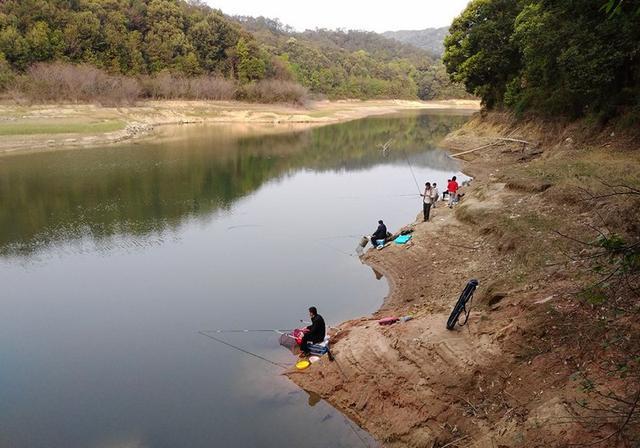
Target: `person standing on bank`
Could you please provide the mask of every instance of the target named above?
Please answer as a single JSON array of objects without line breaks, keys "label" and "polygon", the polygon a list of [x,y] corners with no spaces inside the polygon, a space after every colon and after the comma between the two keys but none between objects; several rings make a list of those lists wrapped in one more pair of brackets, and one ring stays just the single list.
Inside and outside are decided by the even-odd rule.
[{"label": "person standing on bank", "polygon": [[449,208],[452,208],[457,198],[457,192],[459,187],[456,178],[456,176],[453,176],[451,180],[448,183],[447,189],[448,191],[449,199],[449,203],[448,201]]},{"label": "person standing on bank", "polygon": [[432,190],[431,185],[428,181],[425,185],[425,189],[424,194],[420,195],[423,197],[423,210],[424,222],[429,221],[430,210],[432,203]]},{"label": "person standing on bank", "polygon": [[437,186],[438,185],[434,182],[432,185],[431,192],[432,203],[431,208],[436,208],[437,203],[439,199],[439,192]]},{"label": "person standing on bank", "polygon": [[300,346],[301,352],[300,357],[306,357],[310,353],[308,345],[310,343],[318,343],[324,340],[326,332],[325,320],[317,312],[317,308],[313,306],[308,309],[311,320],[311,324],[305,328],[308,330],[303,337]]}]

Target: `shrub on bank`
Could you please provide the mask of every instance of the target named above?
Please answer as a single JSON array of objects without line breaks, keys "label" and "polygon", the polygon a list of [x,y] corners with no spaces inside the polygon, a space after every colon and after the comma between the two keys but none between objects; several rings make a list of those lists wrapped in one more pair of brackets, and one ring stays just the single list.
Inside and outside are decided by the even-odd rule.
[{"label": "shrub on bank", "polygon": [[140,84],[136,79],[118,75],[111,75],[90,65],[75,65],[60,63],[39,63],[30,67],[25,74],[17,77],[10,87],[14,95],[30,102],[61,102],[65,101],[78,102],[94,102],[104,105],[110,105],[133,104],[140,97],[141,91]]},{"label": "shrub on bank", "polygon": [[11,69],[9,64],[6,59],[2,53],[0,53],[0,92],[6,90],[14,80],[14,75]]},{"label": "shrub on bank", "polygon": [[237,98],[245,101],[264,103],[289,103],[301,105],[307,101],[308,97],[308,93],[307,89],[299,84],[290,81],[276,80],[263,80],[247,84],[241,87],[238,92]]},{"label": "shrub on bank", "polygon": [[174,99],[211,100],[230,100],[234,99],[236,92],[236,86],[234,82],[220,77],[210,76],[202,76],[191,78],[181,76],[177,76],[169,73],[165,73],[152,77],[145,77],[141,78],[141,83],[143,87],[143,96],[147,98],[158,99]]},{"label": "shrub on bank", "polygon": [[77,65],[57,62],[51,63],[39,63],[29,67],[24,74],[16,75],[9,70],[3,70],[2,60],[0,58],[0,91],[6,91],[16,100],[29,103],[58,102],[95,103],[108,106],[133,104],[138,100],[146,98],[151,99],[220,100],[231,100],[235,99],[265,103],[282,103],[303,104],[308,96],[307,89],[295,82],[272,79],[238,85],[235,81],[216,76],[205,76],[189,77],[167,73],[163,73],[153,76],[128,77],[121,75],[113,75],[90,65]]}]

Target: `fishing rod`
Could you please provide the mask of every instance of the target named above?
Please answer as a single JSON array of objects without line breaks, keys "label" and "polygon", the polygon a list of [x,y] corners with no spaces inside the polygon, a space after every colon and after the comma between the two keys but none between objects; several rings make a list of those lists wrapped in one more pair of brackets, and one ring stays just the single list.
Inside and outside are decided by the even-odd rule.
[{"label": "fishing rod", "polygon": [[344,255],[351,257],[355,257],[356,255],[342,250],[331,245],[324,243],[320,241],[313,241],[316,245],[325,247],[333,250]]},{"label": "fishing rod", "polygon": [[422,195],[422,191],[420,187],[416,177],[409,159],[405,150],[403,148],[402,151],[405,157],[405,159],[409,167],[412,176],[418,191],[420,195]]},{"label": "fishing rod", "polygon": [[[349,235],[341,236],[343,235],[335,237],[327,237],[314,240],[313,244],[326,247],[337,252],[350,257],[355,257],[356,255],[342,250],[326,243],[322,241],[334,239],[354,237],[355,238],[360,237],[356,235]],[[265,227],[261,225],[243,225],[241,226],[232,226],[226,229],[229,231],[236,229],[252,227]],[[285,235],[270,234],[269,236],[270,238],[285,239],[289,239],[289,236]]]},{"label": "fishing rod", "polygon": [[238,225],[234,225],[227,227],[228,232],[230,230],[231,230],[243,228],[249,228],[264,227],[264,225],[256,224],[240,224]]},{"label": "fishing rod", "polygon": [[265,332],[271,332],[282,333],[287,332],[293,330],[287,329],[217,329],[215,330],[202,330],[203,332],[210,333],[244,333]]},{"label": "fishing rod", "polygon": [[353,234],[351,235],[340,235],[324,237],[316,238],[316,240],[332,240],[336,239],[359,238],[362,236]]},{"label": "fishing rod", "polygon": [[240,347],[236,346],[214,336],[203,331],[198,331],[199,334],[229,347],[236,350],[248,355],[252,356],[280,368],[287,369],[290,367],[277,362],[276,362],[257,354],[249,351]]},{"label": "fishing rod", "polygon": [[[419,193],[417,194],[422,195],[422,191],[415,175],[413,169],[406,152],[404,148],[400,148],[403,153],[406,161],[409,167],[412,176],[416,186]],[[384,145],[378,145],[382,150],[383,154],[386,154],[387,151],[390,147],[394,139],[390,138]]]}]

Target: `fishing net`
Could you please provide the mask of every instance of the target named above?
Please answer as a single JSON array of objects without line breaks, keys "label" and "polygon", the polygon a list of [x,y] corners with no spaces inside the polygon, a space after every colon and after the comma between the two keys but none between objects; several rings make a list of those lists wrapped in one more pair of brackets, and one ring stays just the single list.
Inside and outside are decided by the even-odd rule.
[{"label": "fishing net", "polygon": [[[294,354],[298,354],[300,351],[300,345],[302,341],[302,338],[307,331],[306,329],[296,329],[291,332],[281,334],[279,342],[282,346],[287,348]],[[316,343],[309,343],[308,348],[308,352],[313,355],[320,356],[326,354],[329,350],[329,336],[325,336],[323,341]]]},{"label": "fishing net", "polygon": [[294,354],[299,353],[299,348],[302,338],[304,334],[304,330],[300,329],[295,329],[295,330],[281,334],[279,340],[280,345],[290,350]]}]

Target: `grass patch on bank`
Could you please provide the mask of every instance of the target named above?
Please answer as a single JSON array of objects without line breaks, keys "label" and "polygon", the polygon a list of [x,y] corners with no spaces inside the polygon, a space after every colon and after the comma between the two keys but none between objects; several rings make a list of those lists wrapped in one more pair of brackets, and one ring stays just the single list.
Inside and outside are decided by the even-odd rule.
[{"label": "grass patch on bank", "polygon": [[118,120],[109,120],[98,122],[58,122],[54,123],[48,122],[22,122],[0,123],[0,136],[38,135],[45,134],[93,134],[113,132],[124,129],[125,123]]},{"label": "grass patch on bank", "polygon": [[521,167],[515,168],[504,178],[504,182],[523,182],[523,179],[531,182],[548,183],[562,187],[572,187],[579,186],[583,188],[593,188],[597,190],[603,188],[601,180],[613,183],[623,183],[637,186],[640,182],[640,153],[633,151],[627,151],[595,149],[595,150],[567,153],[557,158],[538,160]]}]

